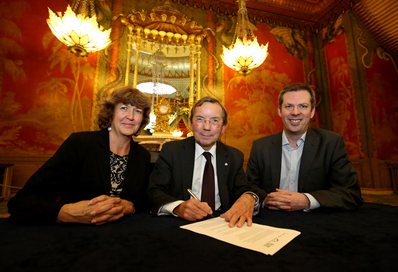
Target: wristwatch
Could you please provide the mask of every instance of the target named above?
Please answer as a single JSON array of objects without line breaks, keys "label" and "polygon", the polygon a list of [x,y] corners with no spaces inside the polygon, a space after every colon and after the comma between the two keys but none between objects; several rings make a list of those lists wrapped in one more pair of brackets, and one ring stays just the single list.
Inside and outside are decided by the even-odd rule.
[{"label": "wristwatch", "polygon": [[245,192],[245,193],[250,195],[254,198],[256,202],[255,201],[254,211],[258,210],[260,204],[259,201],[259,197],[255,193],[248,191],[249,192]]}]

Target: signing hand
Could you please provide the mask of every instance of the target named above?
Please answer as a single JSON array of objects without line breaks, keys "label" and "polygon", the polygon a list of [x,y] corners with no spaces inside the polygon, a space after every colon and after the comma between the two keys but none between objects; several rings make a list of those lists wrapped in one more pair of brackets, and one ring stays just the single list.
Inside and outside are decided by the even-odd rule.
[{"label": "signing hand", "polygon": [[248,226],[252,226],[252,217],[255,203],[256,203],[255,199],[249,194],[243,194],[233,205],[228,211],[220,215],[220,217],[225,219],[229,223],[229,227],[234,227],[235,225],[238,227],[242,227],[246,221]]},{"label": "signing hand", "polygon": [[202,219],[209,215],[211,215],[213,212],[209,205],[205,202],[200,202],[199,200],[195,199],[190,199],[185,201],[176,207],[173,211],[176,214],[180,217],[186,220],[190,221],[194,221]]},{"label": "signing hand", "polygon": [[288,211],[292,211],[301,210],[309,208],[310,204],[309,200],[304,193],[292,192],[280,189],[276,189],[276,191],[268,194],[265,199],[265,203],[268,208],[273,209]]},{"label": "signing hand", "polygon": [[57,220],[59,222],[81,223],[88,224],[94,224],[98,225],[114,221],[119,219],[125,215],[134,213],[135,211],[134,204],[131,202],[123,199],[102,195],[89,200],[86,200],[74,203],[66,204],[62,207],[58,215]]}]

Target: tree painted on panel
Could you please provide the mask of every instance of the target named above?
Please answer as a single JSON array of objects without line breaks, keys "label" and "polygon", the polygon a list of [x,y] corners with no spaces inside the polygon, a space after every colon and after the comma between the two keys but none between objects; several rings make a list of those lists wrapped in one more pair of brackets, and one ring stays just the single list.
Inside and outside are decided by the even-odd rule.
[{"label": "tree painted on panel", "polygon": [[24,51],[24,49],[20,43],[22,39],[22,32],[17,22],[24,12],[28,7],[28,4],[24,1],[11,1],[11,3],[4,1],[0,3],[0,110],[0,145],[7,144],[17,138],[20,130],[20,126],[14,123],[11,117],[19,110],[20,106],[14,99],[14,94],[10,92],[6,92],[3,87],[5,78],[10,78],[14,81],[24,80],[26,76],[25,72],[22,67],[22,58]]},{"label": "tree painted on panel", "polygon": [[[69,97],[69,116],[72,131],[83,130],[89,129],[90,125],[90,109],[91,105],[87,105],[83,100],[83,93],[89,83],[93,81],[95,76],[95,69],[89,62],[87,58],[78,57],[70,53],[66,48],[66,46],[57,41],[50,32],[43,37],[43,45],[45,49],[51,49],[51,54],[49,57],[49,68],[52,73],[56,74],[60,72],[62,76],[55,76],[40,84],[38,91],[44,92],[48,92],[51,100],[56,101],[57,97],[64,96]],[[71,79],[67,73],[71,73],[72,77]]]},{"label": "tree painted on panel", "polygon": [[5,76],[9,76],[14,80],[25,80],[25,73],[22,67],[22,57],[24,50],[20,43],[22,39],[22,34],[21,30],[16,22],[22,15],[24,11],[28,8],[28,4],[24,1],[12,1],[12,3],[2,2],[0,4],[0,99],[3,91],[3,82]]}]

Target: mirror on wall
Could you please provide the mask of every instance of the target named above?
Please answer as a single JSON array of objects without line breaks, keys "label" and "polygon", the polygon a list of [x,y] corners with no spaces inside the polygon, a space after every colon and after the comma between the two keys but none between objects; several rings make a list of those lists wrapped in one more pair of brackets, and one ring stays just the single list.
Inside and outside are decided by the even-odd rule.
[{"label": "mirror on wall", "polygon": [[187,132],[189,111],[194,102],[200,98],[200,81],[201,43],[206,37],[206,29],[171,6],[170,1],[165,1],[164,5],[153,8],[150,12],[133,10],[130,14],[121,17],[121,22],[128,28],[127,59],[125,77],[125,85],[132,86],[149,95],[152,100],[152,120],[149,129],[152,134],[180,135]]}]

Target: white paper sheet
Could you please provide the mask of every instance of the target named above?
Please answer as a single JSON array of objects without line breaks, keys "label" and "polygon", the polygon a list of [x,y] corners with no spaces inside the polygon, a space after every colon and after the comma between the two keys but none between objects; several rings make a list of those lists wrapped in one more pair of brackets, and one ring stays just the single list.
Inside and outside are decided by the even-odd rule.
[{"label": "white paper sheet", "polygon": [[227,223],[223,218],[217,217],[214,218],[186,225],[179,227],[181,228],[212,237],[219,240],[238,246],[263,253],[267,255],[273,255],[275,253],[300,234],[300,232],[295,230],[272,227],[265,225],[257,224],[253,223],[249,228],[246,224],[240,228],[236,227],[230,228]]}]

